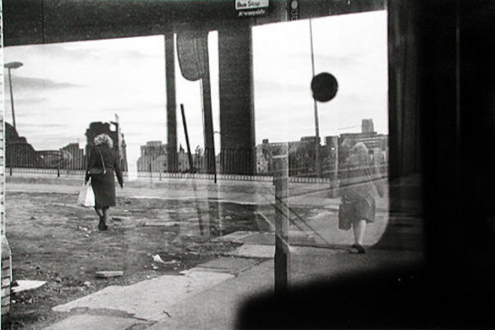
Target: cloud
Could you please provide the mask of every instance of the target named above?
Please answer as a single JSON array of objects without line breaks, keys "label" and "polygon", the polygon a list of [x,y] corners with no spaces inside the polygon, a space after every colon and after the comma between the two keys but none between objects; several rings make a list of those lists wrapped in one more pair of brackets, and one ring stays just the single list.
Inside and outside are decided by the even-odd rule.
[{"label": "cloud", "polygon": [[151,36],[147,37],[120,38],[81,42],[66,43],[62,45],[65,56],[75,57],[79,61],[83,60],[91,62],[95,61],[112,62],[117,62],[140,63],[149,59],[159,57],[163,59],[164,49],[164,38],[161,36]]},{"label": "cloud", "polygon": [[15,94],[20,93],[27,93],[33,91],[40,91],[57,90],[69,88],[73,88],[82,87],[81,85],[65,82],[58,82],[48,79],[29,77],[24,77],[20,76],[12,79],[13,89]]},{"label": "cloud", "polygon": [[[16,95],[18,94],[14,95],[16,108],[20,106],[22,107],[26,106],[39,105],[49,100],[50,99],[46,97],[36,96],[31,96],[30,94]],[[6,102],[10,102],[10,96],[9,96],[7,97],[6,98]]]}]

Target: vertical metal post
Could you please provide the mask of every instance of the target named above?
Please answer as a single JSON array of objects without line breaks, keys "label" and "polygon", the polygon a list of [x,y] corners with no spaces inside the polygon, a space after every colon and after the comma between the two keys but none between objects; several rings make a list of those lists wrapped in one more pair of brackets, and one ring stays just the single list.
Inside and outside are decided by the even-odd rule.
[{"label": "vertical metal post", "polygon": [[60,152],[59,154],[59,155],[58,159],[59,157],[57,164],[58,162],[57,167],[57,177],[60,177],[60,171],[62,159],[61,160],[62,156]]},{"label": "vertical metal post", "polygon": [[339,181],[339,151],[338,138],[339,137],[335,136],[331,138],[331,144],[332,142],[331,148],[333,149],[335,162],[332,170],[331,171],[331,197],[334,198],[338,197],[339,184],[338,179]]},{"label": "vertical metal post", "polygon": [[187,149],[189,162],[190,168],[191,173],[195,173],[194,165],[192,157],[192,155],[190,147],[188,132],[186,119],[185,114],[184,105],[182,104],[180,105],[181,109],[181,112],[184,129],[185,136]]},{"label": "vertical metal post", "polygon": [[288,291],[290,284],[290,249],[288,239],[289,207],[288,202],[288,149],[287,144],[282,144],[275,150],[273,158],[274,162],[275,205],[275,233],[276,237],[275,244],[275,293],[282,293]]},{"label": "vertical metal post", "polygon": [[163,159],[161,158],[162,152],[162,147],[160,144],[158,155],[158,165],[159,177],[159,181],[162,181],[162,165]]},{"label": "vertical metal post", "polygon": [[[314,100],[314,107],[315,129],[316,143],[315,150],[316,173],[319,178],[322,176],[322,169],[320,157],[320,137],[319,130],[318,107],[317,102],[318,101]],[[312,24],[311,19],[309,20],[310,36],[311,54],[312,72],[313,78],[315,75],[315,69],[314,56],[313,41]]]}]

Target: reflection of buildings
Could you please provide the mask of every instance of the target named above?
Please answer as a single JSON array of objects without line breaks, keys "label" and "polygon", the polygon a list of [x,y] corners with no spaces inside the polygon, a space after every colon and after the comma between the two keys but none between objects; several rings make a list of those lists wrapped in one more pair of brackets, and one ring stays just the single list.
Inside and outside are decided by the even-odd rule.
[{"label": "reflection of buildings", "polygon": [[[386,165],[388,149],[388,136],[374,132],[373,119],[364,119],[362,122],[362,131],[359,133],[346,133],[339,136],[331,136],[325,137],[325,145],[320,146],[320,153],[322,165],[322,170],[323,177],[329,177],[337,170],[339,166],[347,157],[348,150],[345,146],[352,146],[358,142],[363,142],[368,148],[372,157],[378,165]],[[316,148],[317,144],[316,137],[303,137],[300,141],[288,142],[289,160],[289,176],[316,177]],[[270,143],[266,138],[261,145],[256,146],[256,164],[257,174],[264,175],[272,175],[272,156],[271,151],[272,147],[280,143]]]},{"label": "reflection of buildings", "polygon": [[[362,131],[358,133],[346,133],[339,136],[327,136],[324,140],[324,144],[319,146],[320,150],[320,159],[322,167],[322,177],[334,179],[336,174],[347,158],[348,146],[352,146],[359,141],[365,143],[369,150],[372,158],[379,165],[386,165],[388,149],[388,136],[375,132],[372,119],[364,119],[362,123]],[[288,142],[289,162],[289,177],[317,177],[316,157],[317,137],[309,136],[296,141]],[[170,168],[168,164],[168,146],[160,141],[150,141],[141,147],[141,155],[137,162],[138,172],[168,172]],[[264,139],[262,144],[255,147],[256,159],[256,175],[273,175],[273,159],[272,150],[281,143],[270,143],[268,139]],[[205,164],[205,156],[203,150],[198,147],[192,157],[195,173],[206,173]],[[180,145],[177,155],[179,173],[191,172],[188,154]],[[223,165],[219,161],[221,157],[217,157],[217,167],[218,173],[225,174]],[[230,157],[247,160],[240,149],[240,155]]]},{"label": "reflection of buildings", "polygon": [[[316,176],[316,137],[304,137],[299,141],[288,142],[289,162],[289,176]],[[264,175],[272,175],[273,167],[272,148],[281,144],[279,143],[269,143],[269,139],[264,139],[261,145],[256,146],[256,164],[257,174]]]},{"label": "reflection of buildings", "polygon": [[109,135],[112,140],[114,144],[114,148],[118,153],[120,157],[122,171],[128,171],[127,163],[127,159],[126,144],[124,138],[124,134],[122,133],[118,122],[105,123],[101,122],[92,122],[86,132],[87,143],[86,148],[86,154],[89,154],[89,150],[94,144],[94,138],[98,135],[103,133]]},{"label": "reflection of buildings", "polygon": [[256,146],[256,173],[260,175],[266,175],[270,174],[272,170],[271,165],[272,167],[272,152],[270,146],[269,139],[264,139],[261,145]]},{"label": "reflection of buildings", "polygon": [[362,133],[349,133],[341,134],[339,138],[339,144],[340,152],[339,157],[341,161],[347,157],[347,150],[346,146],[352,146],[358,142],[363,142],[367,147],[375,162],[379,165],[386,163],[388,159],[388,135],[378,134],[374,131],[372,119],[366,119],[362,121]]},{"label": "reflection of buildings", "polygon": [[148,141],[145,146],[141,146],[141,155],[137,162],[137,168],[138,172],[166,172],[167,166],[167,145],[162,143],[161,141]]},{"label": "reflection of buildings", "polygon": [[[141,155],[138,160],[137,163],[138,172],[168,172],[169,166],[168,167],[167,148],[167,144],[165,144],[160,141],[148,141],[145,146],[141,146]],[[190,172],[189,157],[181,145],[178,154],[178,170],[181,172]],[[202,155],[198,154],[193,156],[193,160],[195,163],[195,168],[199,168],[198,164],[201,163]]]}]

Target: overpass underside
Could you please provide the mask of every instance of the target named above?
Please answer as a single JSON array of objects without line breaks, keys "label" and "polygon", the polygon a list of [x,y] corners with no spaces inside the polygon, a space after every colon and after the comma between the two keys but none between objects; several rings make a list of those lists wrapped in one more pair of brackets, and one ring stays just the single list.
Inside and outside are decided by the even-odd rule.
[{"label": "overpass underside", "polygon": [[[178,53],[182,73],[186,79],[202,81],[204,146],[207,172],[212,174],[216,171],[213,124],[208,61],[207,34],[211,31],[218,31],[219,46],[219,89],[221,157],[222,172],[226,174],[255,174],[255,132],[252,41],[252,26],[285,21],[384,9],[384,0],[301,0],[297,1],[277,0],[266,1],[269,5],[264,16],[240,18],[235,7],[236,1],[224,0],[203,1],[185,0],[122,1],[8,0],[3,2],[4,22],[4,46],[54,43],[155,35],[165,35],[167,138],[169,171],[178,171],[177,114],[174,53]],[[182,42],[174,44],[174,35]],[[297,17],[293,14],[297,3]]]}]

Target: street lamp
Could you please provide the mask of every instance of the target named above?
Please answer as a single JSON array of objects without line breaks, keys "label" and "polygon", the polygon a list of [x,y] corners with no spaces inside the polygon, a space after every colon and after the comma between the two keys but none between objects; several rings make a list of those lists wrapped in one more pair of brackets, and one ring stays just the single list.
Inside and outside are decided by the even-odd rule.
[{"label": "street lamp", "polygon": [[317,177],[322,177],[322,169],[320,155],[320,137],[319,133],[318,110],[317,101],[322,102],[327,102],[334,98],[338,89],[338,83],[334,76],[328,73],[322,73],[315,75],[314,53],[313,42],[312,22],[310,18],[309,23],[311,54],[312,71],[313,77],[311,83],[311,89],[313,93],[314,105],[315,128],[316,142],[315,156]]},{"label": "street lamp", "polygon": [[11,107],[12,112],[13,124],[14,129],[16,129],[15,115],[14,104],[13,91],[12,86],[11,71],[12,69],[16,69],[24,65],[20,62],[10,62],[4,64],[4,68],[7,68],[8,70],[9,85],[10,89]]},{"label": "street lamp", "polygon": [[[322,172],[320,156],[320,138],[319,131],[318,110],[317,101],[315,98],[314,103],[314,111],[315,129],[316,145],[315,154],[316,170],[317,176],[319,179],[322,175]],[[310,42],[311,52],[312,74],[313,78],[315,75],[315,71],[314,54],[313,43],[312,22],[310,19],[309,22]]]}]

